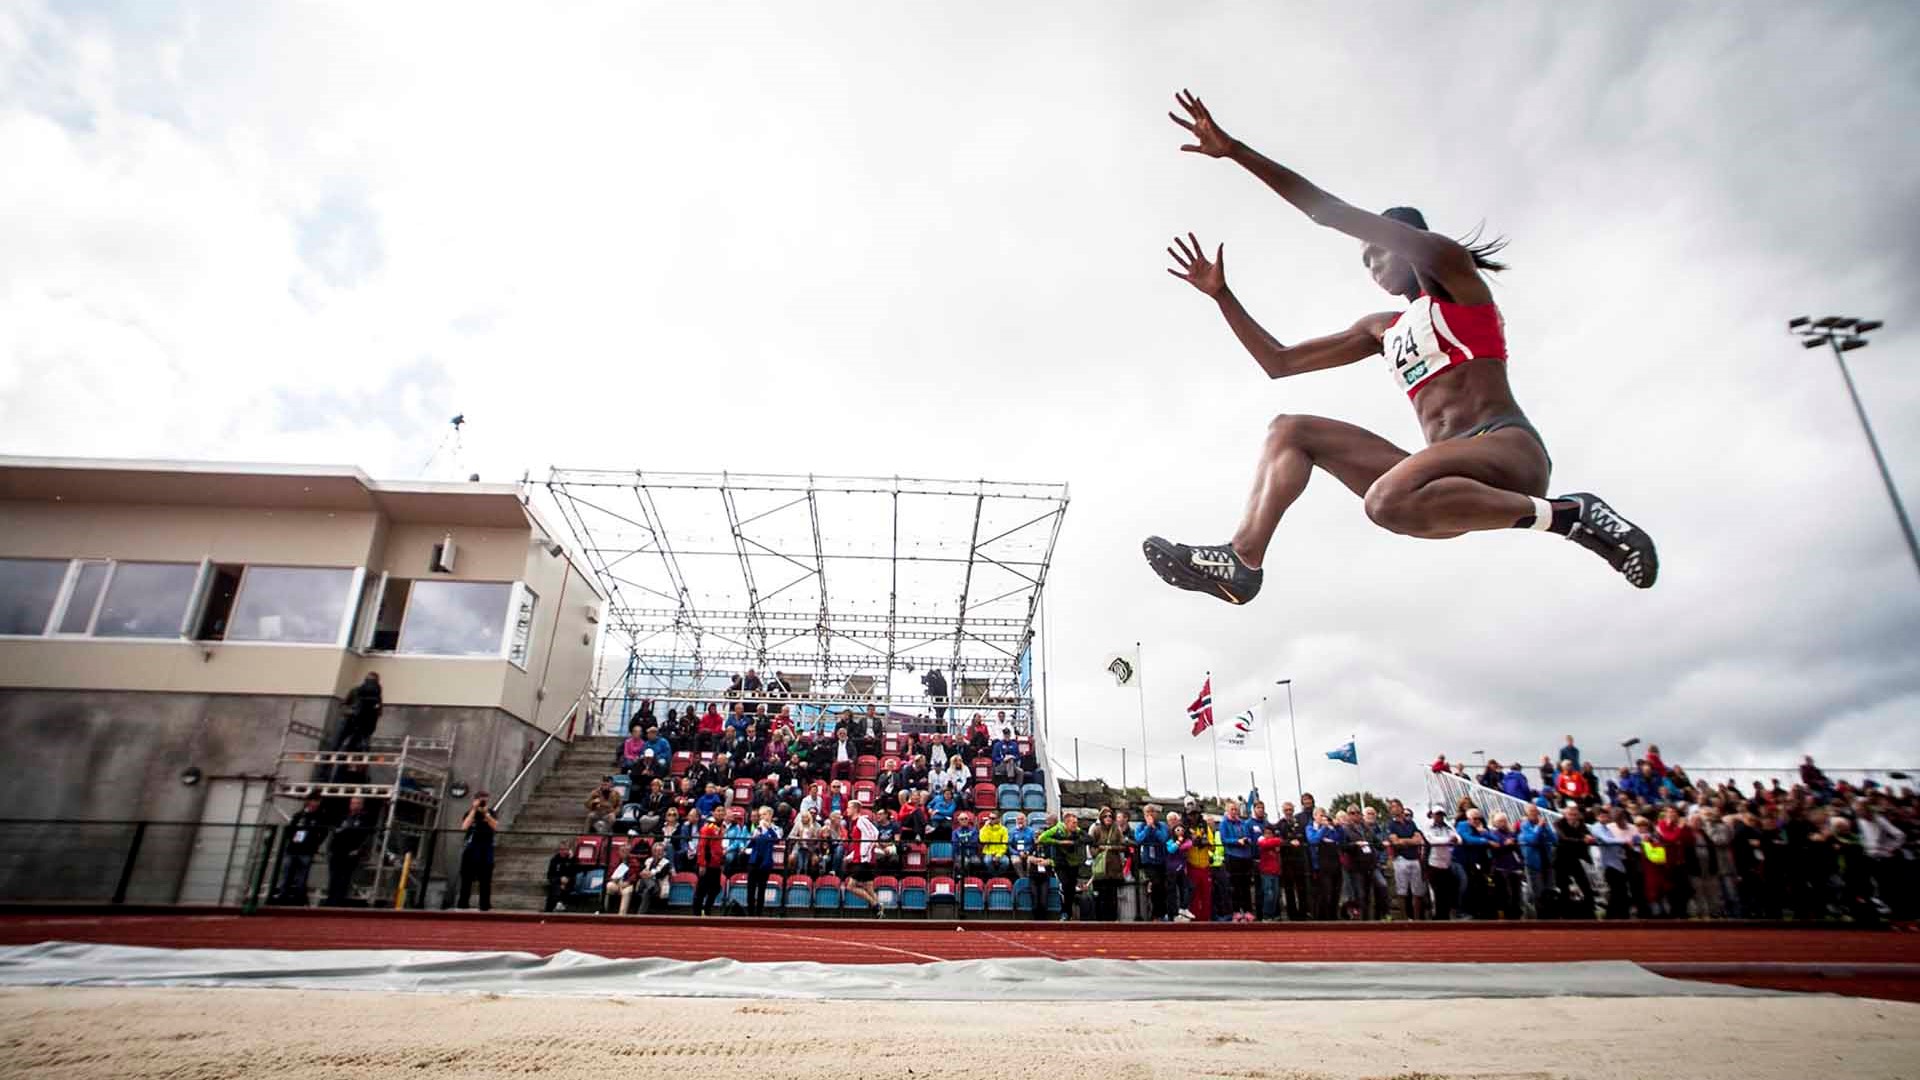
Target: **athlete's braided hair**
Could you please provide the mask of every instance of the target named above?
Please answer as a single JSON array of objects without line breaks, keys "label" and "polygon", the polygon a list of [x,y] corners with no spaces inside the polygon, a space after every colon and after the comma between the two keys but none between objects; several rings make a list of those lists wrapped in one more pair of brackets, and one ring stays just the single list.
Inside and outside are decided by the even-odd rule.
[{"label": "athlete's braided hair", "polygon": [[[1457,239],[1469,253],[1476,267],[1482,270],[1496,272],[1508,269],[1507,264],[1491,257],[1506,248],[1507,240],[1503,237],[1497,236],[1489,240],[1481,240],[1484,223],[1466,236]],[[1395,206],[1382,211],[1383,216],[1422,230],[1429,229],[1423,214],[1416,208],[1405,206]]]}]

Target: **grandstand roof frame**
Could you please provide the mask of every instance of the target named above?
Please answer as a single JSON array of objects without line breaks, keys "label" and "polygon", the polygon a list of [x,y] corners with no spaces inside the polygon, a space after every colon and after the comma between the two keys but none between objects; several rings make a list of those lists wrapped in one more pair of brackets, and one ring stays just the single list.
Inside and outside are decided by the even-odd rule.
[{"label": "grandstand roof frame", "polygon": [[[697,697],[703,685],[747,667],[812,673],[815,700],[884,700],[903,704],[929,702],[918,691],[895,693],[894,673],[928,667],[946,668],[951,699],[986,680],[981,703],[1017,704],[1031,711],[1036,622],[1070,496],[1066,483],[799,474],[553,468],[538,482],[570,534],[576,554],[607,598],[600,672],[620,658],[629,691],[641,674]],[[823,531],[823,502],[868,508],[881,503],[891,528],[884,545],[870,551],[849,550],[827,538],[838,533],[831,519]],[[915,547],[934,545],[932,553],[903,549],[902,506],[937,502],[949,516],[961,507],[967,534],[915,538]],[[886,569],[885,611],[866,612],[834,591],[835,572],[856,562]],[[959,591],[943,598],[903,596],[902,569],[917,575],[957,574]],[[670,499],[726,536],[701,538],[661,507]],[[711,565],[732,562],[727,603],[702,599],[717,580]],[[820,687],[868,672],[875,674],[869,693]],[[766,536],[762,524],[784,515],[785,539]]]}]

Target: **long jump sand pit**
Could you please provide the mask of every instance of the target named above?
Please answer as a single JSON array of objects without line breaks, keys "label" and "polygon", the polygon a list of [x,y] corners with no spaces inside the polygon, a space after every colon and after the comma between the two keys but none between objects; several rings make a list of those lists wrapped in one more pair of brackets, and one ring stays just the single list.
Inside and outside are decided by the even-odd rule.
[{"label": "long jump sand pit", "polygon": [[851,1002],[270,990],[37,988],[0,991],[0,1076],[50,1080],[434,1078],[693,1076],[774,1078],[965,1077],[1121,1080],[1153,1078],[1548,1078],[1789,1080],[1920,1076],[1920,1005],[1818,996],[1774,996],[1745,999],[1671,998],[1214,1003],[1174,1002],[1053,1003]]}]

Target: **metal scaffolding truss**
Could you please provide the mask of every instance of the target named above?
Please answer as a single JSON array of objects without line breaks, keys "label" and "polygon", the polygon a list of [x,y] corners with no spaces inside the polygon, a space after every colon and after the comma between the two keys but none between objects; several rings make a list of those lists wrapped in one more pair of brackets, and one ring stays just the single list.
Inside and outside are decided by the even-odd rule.
[{"label": "metal scaffolding truss", "polygon": [[718,690],[745,668],[800,676],[816,700],[878,697],[903,703],[923,692],[918,672],[943,669],[951,697],[1030,703],[1028,647],[1069,495],[1065,484],[763,474],[620,471],[554,468],[543,487],[608,599],[599,684],[643,697],[697,696]]}]

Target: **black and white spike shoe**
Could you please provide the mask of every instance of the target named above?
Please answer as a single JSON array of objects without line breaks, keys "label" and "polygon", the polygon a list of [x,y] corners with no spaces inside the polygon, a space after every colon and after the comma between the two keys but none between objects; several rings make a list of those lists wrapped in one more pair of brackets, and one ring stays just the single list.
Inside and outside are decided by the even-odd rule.
[{"label": "black and white spike shoe", "polygon": [[1578,517],[1570,528],[1568,538],[1604,558],[1635,587],[1645,589],[1654,586],[1658,572],[1658,558],[1653,540],[1645,531],[1626,519],[1601,499],[1591,493],[1572,493],[1555,498],[1574,502],[1579,510]]},{"label": "black and white spike shoe", "polygon": [[1181,589],[1205,593],[1237,605],[1247,603],[1259,593],[1263,578],[1262,570],[1247,567],[1228,544],[1212,546],[1193,546],[1175,543],[1152,535],[1143,542],[1143,552],[1151,568],[1167,583]]}]

